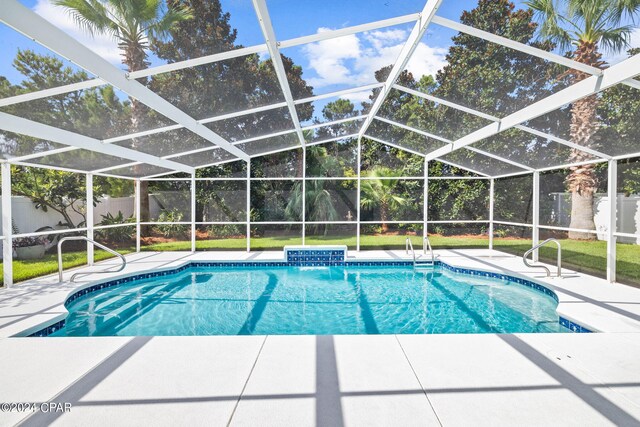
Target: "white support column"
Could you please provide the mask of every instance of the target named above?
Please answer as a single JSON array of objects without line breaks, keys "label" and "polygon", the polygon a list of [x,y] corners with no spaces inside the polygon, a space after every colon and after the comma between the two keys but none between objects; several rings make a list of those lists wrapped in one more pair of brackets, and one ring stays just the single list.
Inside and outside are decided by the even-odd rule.
[{"label": "white support column", "polygon": [[360,241],[361,201],[361,160],[362,144],[361,137],[358,137],[357,144],[357,205],[356,207],[357,211],[356,220],[357,224],[356,237],[356,251],[359,252],[360,250]]},{"label": "white support column", "polygon": [[11,189],[11,165],[5,162],[0,165],[1,171],[1,182],[2,194],[1,198],[2,208],[2,232],[4,237],[3,246],[3,272],[4,286],[8,288],[12,287],[13,283],[13,256],[12,237],[13,233],[12,224]]},{"label": "white support column", "polygon": [[[540,207],[539,203],[540,193],[540,181],[539,183],[540,174],[537,170],[533,174],[533,212],[532,243],[532,247],[539,243],[539,215]],[[533,261],[536,262],[538,261],[538,250],[536,249],[533,253]]]},{"label": "white support column", "polygon": [[495,179],[491,177],[490,182],[490,189],[489,212],[489,250],[493,250],[494,226],[494,191]]},{"label": "white support column", "polygon": [[423,246],[424,244],[424,238],[428,236],[428,196],[429,192],[428,191],[429,177],[428,170],[429,162],[425,157],[424,164],[424,178],[423,201],[423,223],[424,221],[423,228]]},{"label": "white support column", "polygon": [[306,148],[304,145],[302,148],[302,162],[303,166],[302,175],[302,209],[301,215],[302,223],[302,245],[305,245],[306,235]]},{"label": "white support column", "polygon": [[194,171],[191,176],[191,251],[194,252],[196,251],[196,201],[196,176]]},{"label": "white support column", "polygon": [[246,234],[247,252],[251,252],[250,233],[250,188],[251,184],[250,177],[251,164],[250,160],[247,160],[246,185]]},{"label": "white support column", "polygon": [[136,179],[134,184],[135,188],[135,206],[136,228],[136,252],[140,252],[141,248],[141,223],[140,225],[141,217],[141,202],[140,183],[140,179]]},{"label": "white support column", "polygon": [[[86,216],[87,238],[94,241],[94,217],[93,194],[93,175],[89,173],[86,176]],[[87,264],[91,267],[94,263],[94,246],[92,242],[87,242]]]},{"label": "white support column", "polygon": [[607,233],[607,280],[611,283],[616,281],[616,249],[617,237],[614,235],[617,230],[617,160],[609,160],[608,165],[608,187],[609,209],[609,221]]}]

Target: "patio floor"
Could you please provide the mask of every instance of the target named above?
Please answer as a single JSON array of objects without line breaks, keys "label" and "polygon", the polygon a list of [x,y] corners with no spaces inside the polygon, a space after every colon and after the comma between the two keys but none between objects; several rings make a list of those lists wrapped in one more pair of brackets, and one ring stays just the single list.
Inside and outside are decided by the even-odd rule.
[{"label": "patio floor", "polygon": [[[0,402],[69,402],[71,412],[0,412],[0,425],[143,425],[394,425],[640,425],[640,290],[567,271],[564,279],[545,279],[525,268],[519,258],[490,250],[437,250],[442,260],[451,264],[510,272],[545,282],[560,295],[560,314],[603,333],[588,334],[280,336],[41,338],[7,338],[62,314],[61,302],[71,289],[70,285],[55,285],[56,277],[42,278],[5,291],[0,301],[0,351],[4,362],[0,366]],[[190,259],[223,258],[281,259],[282,252],[265,253],[150,253],[130,255],[126,273],[175,265]],[[359,258],[408,258],[402,250],[349,254]]]}]

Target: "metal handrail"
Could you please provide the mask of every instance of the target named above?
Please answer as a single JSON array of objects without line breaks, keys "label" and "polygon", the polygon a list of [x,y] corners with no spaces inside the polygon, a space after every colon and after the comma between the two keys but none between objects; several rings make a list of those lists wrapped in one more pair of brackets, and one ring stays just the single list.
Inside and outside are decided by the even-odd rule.
[{"label": "metal handrail", "polygon": [[60,239],[57,245],[59,281],[63,283],[63,276],[62,245],[65,241],[74,240],[84,240],[120,258],[122,262],[121,266],[116,270],[109,270],[111,269],[104,270],[81,272],[76,273],[71,276],[70,282],[73,282],[76,277],[80,275],[108,273],[113,273],[121,271],[126,267],[127,261],[123,255],[99,243],[84,236],[71,236]]},{"label": "metal handrail", "polygon": [[409,248],[411,248],[412,253],[413,257],[413,261],[414,267],[416,262],[416,257],[414,249],[410,238],[408,237],[407,236],[405,243],[405,250],[407,255],[408,253]]},{"label": "metal handrail", "polygon": [[426,255],[427,248],[430,251],[432,263],[436,264],[435,263],[435,258],[432,246],[431,245],[428,236],[424,236],[423,241],[423,254]]},{"label": "metal handrail", "polygon": [[557,277],[561,277],[561,244],[557,239],[553,238],[549,238],[538,244],[527,251],[525,253],[523,256],[523,261],[526,266],[532,268],[541,268],[545,269],[547,273],[547,277],[551,276],[551,271],[546,266],[542,265],[533,265],[529,264],[527,259],[528,255],[537,249],[545,245],[550,242],[554,242],[557,246]]}]

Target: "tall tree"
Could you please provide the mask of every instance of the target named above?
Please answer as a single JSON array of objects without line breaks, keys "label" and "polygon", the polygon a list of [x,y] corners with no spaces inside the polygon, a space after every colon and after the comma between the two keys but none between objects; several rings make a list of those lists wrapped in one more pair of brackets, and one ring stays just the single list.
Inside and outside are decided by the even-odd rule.
[{"label": "tall tree", "polygon": [[[149,44],[149,40],[162,39],[167,37],[172,27],[192,17],[191,11],[187,8],[173,7],[165,8],[163,0],[54,0],[54,4],[66,8],[79,27],[92,35],[99,34],[105,34],[112,37],[117,41],[122,54],[122,62],[130,73],[145,68],[149,65],[147,60]],[[140,130],[146,115],[146,109],[137,99],[130,97],[131,124],[130,131],[134,133]],[[148,186],[146,182],[140,182],[140,215],[141,221],[149,221],[149,207]]]},{"label": "tall tree", "polygon": [[[154,77],[151,82],[151,88],[198,119],[208,118],[213,116],[276,103],[283,100],[282,91],[270,59],[262,61],[258,55],[249,55],[227,60],[218,61]],[[167,41],[155,40],[151,44],[151,48],[158,57],[169,62],[177,62],[241,48],[243,45],[236,44],[237,30],[230,26],[230,14],[223,11],[219,0],[169,0],[168,4],[174,8],[187,8],[193,11],[193,20],[179,23],[169,31],[171,36]],[[231,142],[294,128],[287,108],[278,108],[210,123],[206,125]],[[313,88],[307,85],[302,76],[302,68],[294,64],[290,58],[281,56],[293,96],[297,99],[311,96]],[[296,109],[301,121],[310,119],[313,109],[311,104],[303,104]],[[194,141],[181,141],[182,146],[193,145]]]},{"label": "tall tree", "polygon": [[[90,135],[101,132],[101,137],[115,136],[123,127],[128,106],[117,98],[112,88],[107,86],[81,90],[3,107],[4,112],[83,134]],[[84,199],[86,195],[84,175],[34,167],[13,166],[12,171],[12,193],[30,198],[36,209],[58,212],[61,217],[60,222],[70,228],[81,226],[85,221]],[[20,83],[13,85],[6,78],[0,77],[0,97],[7,97],[87,80],[87,73],[73,70],[56,57],[38,54],[30,50],[19,50],[12,65],[24,77]],[[1,132],[0,137],[0,153],[7,158],[39,152],[45,152],[64,145],[44,140],[6,132]],[[68,153],[61,153],[31,160],[32,163],[48,164],[84,170],[111,157],[86,150],[76,150]],[[94,185],[94,204],[98,203],[98,196],[104,192],[106,186],[95,180]],[[82,221],[76,221],[74,212],[82,217]],[[36,230],[20,230],[24,232],[31,232]]]},{"label": "tall tree", "polygon": [[[249,55],[241,57],[214,62],[153,77],[149,87],[199,120],[226,113],[263,106],[282,101],[282,91],[270,59],[262,61],[258,55]],[[169,62],[177,62],[241,48],[236,42],[237,32],[230,24],[230,14],[223,10],[219,0],[168,0],[169,7],[188,8],[193,11],[193,20],[179,23],[170,30],[171,37],[166,41],[153,40],[150,47],[158,57]],[[231,142],[262,136],[285,130],[295,130],[287,108],[278,108],[209,123],[207,126]],[[252,163],[251,172],[254,176],[265,175],[268,170],[287,175],[302,175],[302,156],[300,151],[277,153],[255,159]],[[294,64],[290,58],[281,56],[293,96],[297,99],[311,96],[313,88],[307,85],[302,76],[302,68]],[[266,141],[255,141],[248,144],[256,150],[267,150],[269,146],[290,146],[297,143],[297,136],[292,133]],[[202,139],[191,133],[169,145],[173,151],[185,151],[203,146]],[[259,198],[268,193],[279,194],[281,189],[278,183],[264,181],[253,188],[252,197]],[[311,103],[297,106],[297,113],[301,121],[310,119],[313,110]],[[200,164],[207,164],[207,153],[203,152],[200,157]]]},{"label": "tall tree", "polygon": [[[453,43],[447,55],[447,65],[438,71],[435,84],[431,93],[436,96],[499,117],[503,117],[568,85],[568,80],[554,64],[511,48],[505,47],[465,33],[459,33],[452,38]],[[537,41],[535,35],[537,25],[533,20],[533,10],[519,9],[509,0],[480,0],[475,8],[462,13],[460,21],[469,26],[547,51],[555,48],[551,41]],[[553,147],[553,142],[513,129],[474,145],[500,156],[518,161],[528,162],[533,166],[550,164],[545,160],[557,155]],[[466,134],[489,124],[486,119],[429,102],[422,102],[425,106],[415,120],[423,129],[454,140]],[[463,150],[458,150],[447,157],[452,161],[497,173],[494,160]]]},{"label": "tall tree", "polygon": [[[525,3],[534,10],[537,18],[541,23],[540,33],[543,38],[557,43],[561,49],[569,51],[572,58],[577,61],[598,68],[603,68],[606,64],[602,57],[602,51],[618,52],[627,47],[633,27],[624,21],[640,18],[640,0],[531,0]],[[580,229],[595,229],[593,206],[593,196],[597,189],[597,179],[594,165],[573,166],[566,180],[572,196],[570,227]],[[595,136],[598,129],[598,97],[593,95],[574,102],[571,107],[570,135],[572,142],[587,147],[595,147]],[[590,76],[586,72],[571,69],[567,72],[573,84]],[[591,240],[596,238],[594,233],[568,232],[571,239]],[[585,152],[578,150],[571,150],[570,162],[579,162],[585,160]]]},{"label": "tall tree", "polygon": [[376,166],[368,175],[369,179],[361,181],[361,207],[368,210],[379,209],[379,214],[382,233],[388,232],[388,223],[391,211],[394,207],[398,207],[407,204],[408,199],[396,193],[396,188],[399,182],[395,177],[402,175],[397,170],[393,170],[382,166]]}]

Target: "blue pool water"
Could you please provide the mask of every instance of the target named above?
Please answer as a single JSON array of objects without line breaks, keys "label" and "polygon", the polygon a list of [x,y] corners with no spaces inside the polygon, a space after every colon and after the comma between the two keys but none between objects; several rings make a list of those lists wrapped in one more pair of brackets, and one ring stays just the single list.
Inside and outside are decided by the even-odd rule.
[{"label": "blue pool water", "polygon": [[569,332],[561,326],[555,309],[557,302],[551,297],[528,287],[508,281],[463,275],[439,268],[417,271],[410,267],[252,267],[248,268],[190,268],[179,274],[131,282],[88,295],[75,301],[68,306],[70,312],[64,327],[52,336],[101,336],[301,334],[396,334],[460,333]]}]

